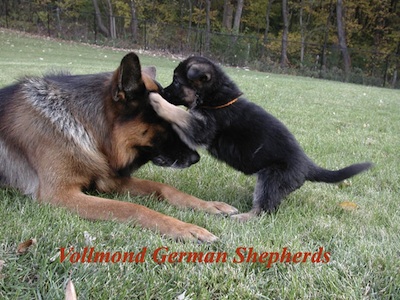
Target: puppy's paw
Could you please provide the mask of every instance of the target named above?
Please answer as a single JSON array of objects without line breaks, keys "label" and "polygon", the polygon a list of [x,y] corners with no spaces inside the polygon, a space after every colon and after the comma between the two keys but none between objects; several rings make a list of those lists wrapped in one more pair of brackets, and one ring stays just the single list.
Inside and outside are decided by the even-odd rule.
[{"label": "puppy's paw", "polygon": [[212,214],[216,214],[231,215],[235,214],[239,211],[236,208],[230,205],[223,202],[211,201],[207,201],[207,206],[205,210],[207,212]]},{"label": "puppy's paw", "polygon": [[162,112],[163,108],[164,101],[165,102],[167,102],[162,96],[157,93],[150,93],[149,97],[150,103],[155,111],[159,114]]},{"label": "puppy's paw", "polygon": [[156,93],[150,93],[149,97],[150,103],[158,115],[165,120],[171,123],[175,123],[180,118],[180,114],[184,112],[183,110],[170,103],[163,98],[160,94]]}]

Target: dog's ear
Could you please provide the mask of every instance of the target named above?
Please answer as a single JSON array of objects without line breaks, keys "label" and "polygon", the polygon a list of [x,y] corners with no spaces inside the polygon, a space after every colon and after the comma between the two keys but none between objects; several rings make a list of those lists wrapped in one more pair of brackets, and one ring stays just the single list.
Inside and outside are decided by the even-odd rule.
[{"label": "dog's ear", "polygon": [[187,78],[192,81],[199,81],[206,82],[211,80],[211,73],[212,75],[211,65],[208,64],[199,63],[191,65],[187,71]]},{"label": "dog's ear", "polygon": [[142,79],[148,91],[156,92],[160,92],[162,89],[161,85],[160,84],[156,82],[155,77],[156,79],[156,69],[154,66],[150,66],[148,67],[143,67],[142,70]]},{"label": "dog's ear", "polygon": [[154,66],[150,66],[146,67],[143,67],[142,70],[142,75],[143,73],[145,74],[151,78],[151,79],[155,80],[156,76],[156,67]]},{"label": "dog's ear", "polygon": [[135,94],[139,94],[144,91],[145,87],[142,78],[140,62],[138,56],[134,53],[130,53],[123,57],[123,58],[118,69],[114,74],[113,82],[112,95],[114,100],[117,101],[133,98],[131,96]]}]

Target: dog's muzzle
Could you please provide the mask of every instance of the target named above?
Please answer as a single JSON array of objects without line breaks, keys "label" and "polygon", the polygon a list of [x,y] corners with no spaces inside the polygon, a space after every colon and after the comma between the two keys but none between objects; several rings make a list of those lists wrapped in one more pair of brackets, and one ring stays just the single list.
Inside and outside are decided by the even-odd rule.
[{"label": "dog's muzzle", "polygon": [[200,156],[197,152],[193,152],[181,158],[178,158],[174,160],[167,156],[159,155],[155,157],[151,160],[155,165],[163,167],[167,167],[178,168],[180,169],[189,167],[194,164],[198,162],[200,160]]}]

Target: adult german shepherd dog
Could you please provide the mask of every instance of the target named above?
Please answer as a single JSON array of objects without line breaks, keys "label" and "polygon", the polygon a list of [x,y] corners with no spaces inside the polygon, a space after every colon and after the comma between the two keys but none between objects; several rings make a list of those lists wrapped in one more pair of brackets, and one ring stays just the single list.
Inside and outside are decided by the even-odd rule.
[{"label": "adult german shepherd dog", "polygon": [[[257,174],[257,181],[253,198],[253,206],[250,212],[232,216],[240,220],[246,220],[264,211],[272,211],[276,209],[283,198],[293,191],[301,187],[306,180],[312,181],[332,183],[338,182],[355,175],[371,167],[371,163],[365,163],[355,164],[336,171],[330,171],[317,166],[304,152],[294,137],[285,126],[276,118],[255,104],[247,100],[233,81],[224,73],[222,69],[206,58],[193,56],[180,63],[174,71],[172,84],[164,89],[163,98],[158,94],[150,94],[151,103],[159,116],[171,123],[183,141],[193,149],[203,145],[213,156],[245,174]],[[188,112],[174,105],[184,105],[188,107]]]},{"label": "adult german shepherd dog", "polygon": [[84,193],[92,189],[105,193],[130,193],[134,195],[144,195],[153,194],[179,207],[188,207],[212,213],[233,214],[236,209],[222,202],[207,202],[186,194],[168,185],[130,177],[130,173],[149,161],[161,166],[187,167],[199,160],[199,155],[184,144],[173,130],[170,124],[159,117],[150,105],[148,96],[150,91],[159,91],[160,87],[154,80],[156,70],[149,68],[141,70],[139,59],[134,53],[129,53],[123,59],[115,72],[74,76],[66,74],[50,75],[43,77],[25,77],[15,84],[0,90],[0,186],[7,186],[16,188],[41,202],[64,207],[88,219],[131,221],[143,227],[151,229],[176,239],[188,239],[212,242],[217,238],[203,228],[177,220],[137,204],[102,198]]}]

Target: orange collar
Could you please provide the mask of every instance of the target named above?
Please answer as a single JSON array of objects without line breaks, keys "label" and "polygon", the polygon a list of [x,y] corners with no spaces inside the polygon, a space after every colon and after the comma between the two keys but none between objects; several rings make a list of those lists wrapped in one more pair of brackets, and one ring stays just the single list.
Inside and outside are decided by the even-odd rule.
[{"label": "orange collar", "polygon": [[218,109],[226,107],[231,105],[237,101],[239,99],[237,98],[234,99],[224,104],[217,106],[201,106],[201,108],[210,109]]}]

